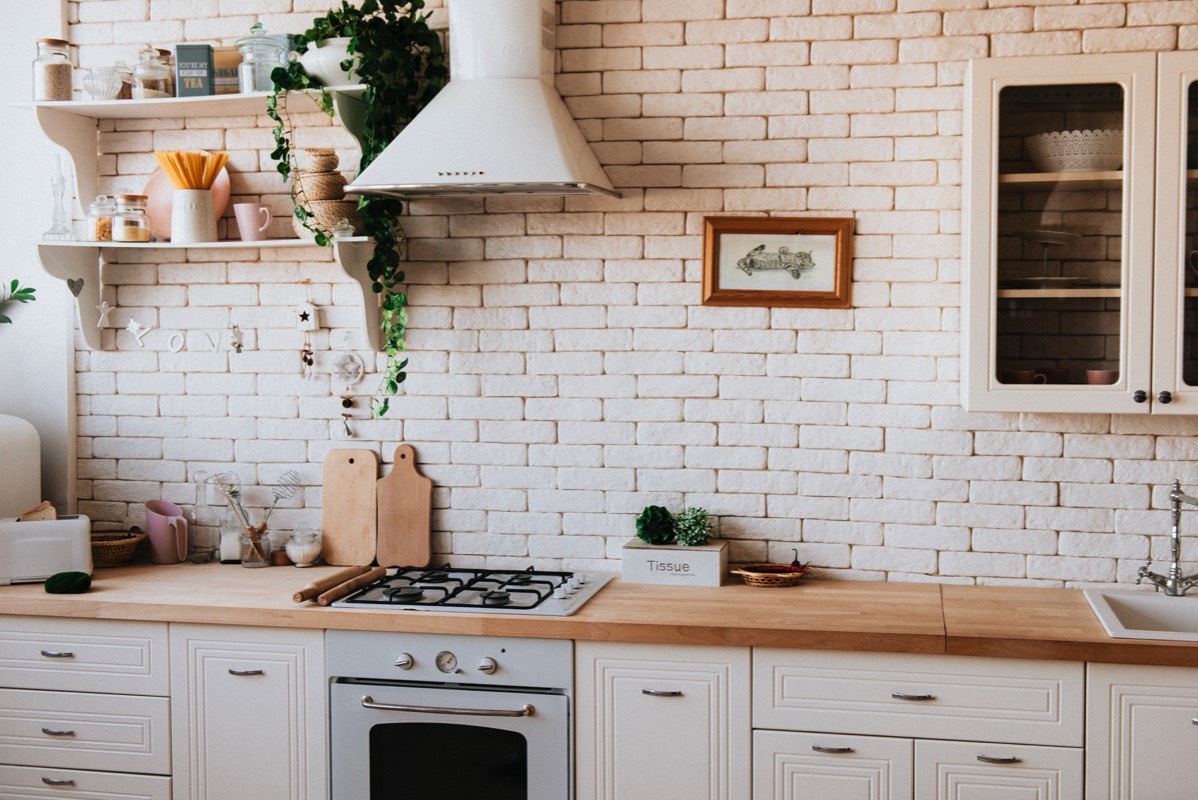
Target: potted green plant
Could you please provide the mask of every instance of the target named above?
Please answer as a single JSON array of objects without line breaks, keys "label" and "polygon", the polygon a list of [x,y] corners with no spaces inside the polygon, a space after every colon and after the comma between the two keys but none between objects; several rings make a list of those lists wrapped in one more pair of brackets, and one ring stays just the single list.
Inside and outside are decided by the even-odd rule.
[{"label": "potted green plant", "polygon": [[[285,181],[295,170],[291,123],[285,106],[288,93],[295,91],[314,91],[320,109],[332,117],[334,107],[324,81],[305,70],[304,53],[316,43],[347,36],[346,59],[340,62],[340,70],[352,70],[365,88],[363,125],[357,136],[362,145],[361,169],[366,168],[433,97],[449,78],[442,44],[436,33],[427,25],[427,14],[421,13],[425,0],[364,0],[356,7],[343,0],[341,6],[314,20],[310,28],[294,40],[300,59],[273,71],[274,92],[267,102],[268,113],[276,124],[274,131],[276,147],[272,155]],[[387,359],[379,387],[371,401],[375,415],[382,417],[389,411],[389,401],[405,378],[406,294],[400,289],[405,277],[400,265],[402,200],[363,196],[357,205],[366,235],[374,239],[375,247],[367,266],[374,292],[380,295],[382,346]],[[321,229],[298,195],[293,181],[291,193],[296,204],[295,217],[314,234],[317,245],[331,245],[330,231]]]}]

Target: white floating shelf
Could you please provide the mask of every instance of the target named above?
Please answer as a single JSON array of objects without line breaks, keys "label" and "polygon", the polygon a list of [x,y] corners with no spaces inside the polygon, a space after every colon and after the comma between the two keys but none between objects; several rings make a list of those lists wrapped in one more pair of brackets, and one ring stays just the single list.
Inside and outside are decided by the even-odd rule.
[{"label": "white floating shelf", "polygon": [[[249,93],[211,96],[99,101],[50,101],[33,103],[32,107],[39,111],[48,110],[95,119],[141,119],[257,115],[265,113],[268,92]],[[309,113],[317,110],[316,100],[317,90],[290,93],[288,103],[297,103],[289,109],[294,113]],[[343,95],[357,99],[363,97],[366,87],[361,84],[326,88],[332,96]]]},{"label": "white floating shelf", "polygon": [[[313,239],[288,238],[253,241],[229,240],[204,243],[151,242],[147,243],[73,241],[42,241],[39,245],[51,248],[65,247],[72,248],[126,249],[131,250],[162,249],[240,249],[310,247],[317,246]],[[338,240],[342,242],[369,242],[368,237],[356,236]]]}]

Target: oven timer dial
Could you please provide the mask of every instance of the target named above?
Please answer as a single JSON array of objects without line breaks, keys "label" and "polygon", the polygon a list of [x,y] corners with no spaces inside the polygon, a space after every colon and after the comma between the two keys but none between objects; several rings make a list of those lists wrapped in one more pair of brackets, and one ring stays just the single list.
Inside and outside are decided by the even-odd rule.
[{"label": "oven timer dial", "polygon": [[441,651],[436,655],[435,660],[436,667],[443,673],[450,674],[458,672],[458,662],[455,654],[449,651]]}]

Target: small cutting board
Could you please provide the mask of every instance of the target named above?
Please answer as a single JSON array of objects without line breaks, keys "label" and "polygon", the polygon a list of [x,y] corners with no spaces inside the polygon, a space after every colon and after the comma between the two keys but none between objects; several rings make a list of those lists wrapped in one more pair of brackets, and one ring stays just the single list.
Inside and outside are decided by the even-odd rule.
[{"label": "small cutting board", "polygon": [[378,534],[377,543],[377,559],[380,566],[427,566],[431,558],[431,541],[430,537],[432,480],[419,474],[415,465],[415,451],[411,445],[403,444],[396,447],[392,472],[377,481]]},{"label": "small cutting board", "polygon": [[337,566],[369,565],[374,561],[376,544],[376,498],[375,485],[378,473],[378,455],[372,451],[363,449],[334,449],[326,454],[323,467],[323,558],[329,564]]}]

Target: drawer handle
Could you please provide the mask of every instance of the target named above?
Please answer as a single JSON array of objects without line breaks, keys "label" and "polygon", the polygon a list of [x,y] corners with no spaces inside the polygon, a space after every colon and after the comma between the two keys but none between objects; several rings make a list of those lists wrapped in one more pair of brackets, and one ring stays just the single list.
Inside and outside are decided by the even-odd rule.
[{"label": "drawer handle", "polygon": [[664,690],[642,689],[642,694],[657,697],[678,697],[683,695],[683,692],[679,690]]},{"label": "drawer handle", "polygon": [[894,699],[906,701],[912,701],[921,702],[934,700],[936,696],[929,694],[908,694],[899,692],[895,692],[890,695]]},{"label": "drawer handle", "polygon": [[64,737],[75,736],[76,732],[72,730],[56,730],[43,727],[41,729],[42,733],[48,736],[59,737]]},{"label": "drawer handle", "polygon": [[850,747],[830,747],[818,745],[812,745],[812,749],[814,752],[830,754],[843,754],[855,752],[854,749]]},{"label": "drawer handle", "polygon": [[72,779],[55,779],[46,777],[42,777],[41,780],[45,785],[52,786],[74,786],[76,782]]},{"label": "drawer handle", "polygon": [[235,676],[259,676],[265,674],[263,669],[244,670],[228,669],[228,674]]},{"label": "drawer handle", "polygon": [[977,755],[977,760],[981,762],[993,764],[1013,764],[1020,763],[1022,759],[1014,756],[1006,757],[995,757],[984,755]]},{"label": "drawer handle", "polygon": [[60,652],[55,651],[41,650],[40,652],[41,656],[48,658],[75,658],[75,653],[66,651]]}]

